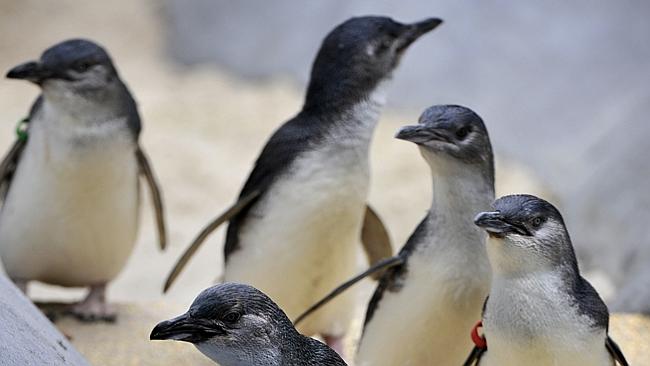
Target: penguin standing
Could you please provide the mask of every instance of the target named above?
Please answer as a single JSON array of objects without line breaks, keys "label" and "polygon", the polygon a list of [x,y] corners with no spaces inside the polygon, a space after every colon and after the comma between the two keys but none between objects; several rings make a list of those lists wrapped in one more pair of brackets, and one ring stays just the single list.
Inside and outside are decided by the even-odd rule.
[{"label": "penguin standing", "polygon": [[580,274],[569,234],[559,211],[551,204],[539,198],[529,195],[513,195],[503,197],[494,202],[493,211],[480,213],[475,219],[476,225],[486,230],[489,235],[487,250],[493,274],[491,289],[485,305],[482,322],[484,335],[484,340],[478,343],[487,343],[487,351],[476,347],[465,364],[477,363],[483,366],[545,365],[566,366],[572,365],[597,366],[628,365],[620,349],[608,335],[609,314],[607,307],[593,287]]},{"label": "penguin standing", "polygon": [[[167,289],[200,243],[221,223],[229,221],[225,246],[225,280],[251,284],[264,292],[281,306],[290,318],[294,317],[355,271],[357,264],[357,245],[363,226],[368,237],[383,238],[368,245],[371,260],[392,254],[382,223],[366,204],[369,185],[369,149],[371,138],[383,104],[386,85],[404,52],[417,38],[435,28],[442,22],[438,19],[429,19],[413,24],[402,24],[385,17],[366,16],[351,19],[338,26],[325,38],[314,62],[304,105],[298,115],[281,126],[272,136],[260,154],[235,206],[207,226],[190,247],[173,270],[165,285]],[[340,340],[347,330],[354,308],[354,296],[347,295],[339,298],[327,309],[303,324],[299,331],[307,335],[320,334],[339,352],[342,347]]]},{"label": "penguin standing", "polygon": [[145,178],[151,189],[156,212],[160,244],[163,249],[166,241],[161,196],[149,163],[138,142],[141,126],[135,102],[119,76],[109,56],[103,48],[87,40],[74,39],[60,43],[46,50],[39,60],[17,66],[7,73],[8,78],[28,80],[38,85],[42,91],[19,131],[19,138],[0,165],[0,189],[4,198],[0,215],[0,258],[9,277],[26,293],[28,281],[34,280],[67,287],[89,287],[90,291],[83,302],[73,305],[68,311],[83,320],[113,320],[116,314],[106,302],[106,286],[123,268],[135,244],[139,219],[139,174]]},{"label": "penguin standing", "polygon": [[224,283],[207,289],[198,295],[186,313],[172,319],[161,322],[152,329],[150,340],[174,340],[192,343],[206,356],[223,366],[345,366],[345,363],[336,352],[317,340],[299,334],[285,314],[269,297],[251,286],[234,283]]},{"label": "penguin standing", "polygon": [[487,131],[480,117],[468,108],[452,105],[442,105],[429,108],[420,117],[418,125],[402,127],[397,134],[397,138],[416,143],[430,167],[433,180],[433,198],[431,208],[397,256],[398,262],[384,273],[368,306],[363,333],[359,345],[356,361],[358,366],[403,365],[458,365],[462,363],[471,344],[466,331],[473,325],[475,317],[480,315],[481,306],[489,288],[490,270],[485,251],[483,234],[473,226],[471,220],[476,210],[488,206],[494,198],[494,174],[492,149]]}]

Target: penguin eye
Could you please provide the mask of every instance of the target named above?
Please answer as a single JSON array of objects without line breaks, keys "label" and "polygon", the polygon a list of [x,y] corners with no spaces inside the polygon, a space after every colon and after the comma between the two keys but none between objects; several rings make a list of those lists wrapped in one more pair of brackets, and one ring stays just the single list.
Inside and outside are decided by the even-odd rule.
[{"label": "penguin eye", "polygon": [[543,222],[543,219],[540,217],[534,217],[536,218],[532,219],[531,224],[534,228],[539,228]]},{"label": "penguin eye", "polygon": [[379,43],[376,48],[376,52],[377,54],[385,52],[391,47],[392,43],[389,39],[385,39],[380,42]]},{"label": "penguin eye", "polygon": [[72,69],[77,72],[81,73],[85,72],[93,66],[93,64],[89,61],[79,61],[72,66]]},{"label": "penguin eye", "polygon": [[229,312],[223,317],[223,321],[229,323],[235,323],[241,318],[241,314],[240,314],[237,312]]},{"label": "penguin eye", "polygon": [[455,136],[460,140],[461,140],[465,139],[471,130],[471,128],[466,126],[463,127],[459,129],[455,132]]}]

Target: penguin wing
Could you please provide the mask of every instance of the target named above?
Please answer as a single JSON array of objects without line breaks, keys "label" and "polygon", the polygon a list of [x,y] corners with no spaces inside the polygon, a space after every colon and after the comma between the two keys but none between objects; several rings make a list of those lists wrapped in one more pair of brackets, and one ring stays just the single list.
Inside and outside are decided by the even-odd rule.
[{"label": "penguin wing", "polygon": [[159,185],[147,156],[141,147],[137,145],[136,152],[136,158],[138,163],[140,175],[143,177],[149,188],[152,202],[154,208],[158,234],[159,244],[162,251],[166,248],[167,241],[162,194]]},{"label": "penguin wing", "polygon": [[608,351],[611,355],[614,360],[620,365],[623,366],[629,366],[629,365],[622,351],[619,346],[615,343],[611,337],[607,336],[606,343],[606,347]]},{"label": "penguin wing", "polygon": [[229,220],[248,206],[259,197],[260,193],[259,191],[253,191],[246,196],[240,199],[226,211],[217,217],[201,230],[199,234],[185,251],[176,263],[167,278],[164,287],[163,292],[167,292],[175,280],[191,258],[208,236],[223,223]]},{"label": "penguin wing", "polygon": [[177,262],[168,276],[163,291],[167,291],[193,255],[212,232],[225,222],[229,222],[227,230],[224,251],[224,256],[227,261],[230,254],[238,249],[238,235],[239,229],[244,223],[251,207],[268,189],[279,175],[284,173],[298,154],[308,148],[310,136],[316,135],[309,126],[301,126],[300,117],[296,117],[283,125],[273,134],[263,149],[256,161],[254,167],[241,191],[237,202],[222,214],[206,225],[196,237]]},{"label": "penguin wing", "polygon": [[[366,210],[361,235],[361,239],[370,267],[382,260],[393,256],[393,252],[391,242],[386,228],[382,221],[375,211],[370,206],[366,206]],[[378,271],[372,274],[373,279],[377,280],[381,278],[383,272]]]},{"label": "penguin wing", "polygon": [[487,349],[475,346],[470,353],[468,357],[464,363],[463,362],[463,366],[478,366],[483,355],[487,350]]},{"label": "penguin wing", "polygon": [[[2,200],[4,200],[9,191],[13,176],[16,170],[22,153],[27,143],[29,132],[29,122],[40,109],[42,105],[43,101],[42,95],[39,95],[31,107],[28,117],[20,122],[17,131],[18,137],[0,164],[0,196]],[[25,127],[22,131],[23,123]]]},{"label": "penguin wing", "polygon": [[364,324],[364,328],[369,323],[378,307],[386,291],[390,291],[395,292],[399,290],[407,273],[408,259],[415,249],[424,239],[425,235],[429,232],[428,224],[430,212],[418,225],[398,254],[397,257],[401,258],[401,263],[397,264],[389,269],[387,269],[380,279],[376,289],[372,296],[367,308]]},{"label": "penguin wing", "polygon": [[[251,172],[240,194],[240,200],[254,192],[258,192],[260,196],[264,195],[279,177],[288,173],[293,162],[302,154],[311,150],[321,142],[326,132],[321,121],[314,117],[310,117],[300,114],[282,125],[270,138],[259,155]],[[226,262],[231,254],[239,249],[239,231],[246,223],[250,208],[254,205],[247,205],[230,219],[226,234],[224,250],[224,258]]]},{"label": "penguin wing", "polygon": [[404,263],[404,258],[399,256],[394,256],[396,257],[384,258],[380,260],[365,271],[358,275],[350,279],[337,287],[320,300],[305,311],[295,319],[294,326],[296,326],[308,316],[323,306],[337,296],[361,280],[376,273],[383,273],[390,268],[400,265]]},{"label": "penguin wing", "polygon": [[5,199],[10,187],[14,173],[18,165],[18,162],[26,144],[25,140],[19,138],[14,143],[6,155],[5,155],[0,164],[0,196],[3,200]]}]

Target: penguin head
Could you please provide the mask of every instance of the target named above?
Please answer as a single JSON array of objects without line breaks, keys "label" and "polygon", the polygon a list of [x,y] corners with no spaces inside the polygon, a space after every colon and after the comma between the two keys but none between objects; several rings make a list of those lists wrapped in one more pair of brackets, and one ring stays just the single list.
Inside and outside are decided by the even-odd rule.
[{"label": "penguin head", "polygon": [[366,98],[382,81],[390,78],[406,49],[416,40],[442,23],[440,19],[432,18],[411,24],[402,24],[387,17],[371,16],[351,18],[333,29],[324,40],[313,64],[305,108],[317,107],[325,102],[330,109],[333,103],[326,103],[326,98],[336,98],[338,103],[350,104]]},{"label": "penguin head", "polygon": [[90,41],[82,39],[72,39],[57,44],[44,51],[39,60],[23,63],[11,69],[7,74],[7,78],[28,80],[40,86],[46,96],[51,96],[56,98],[76,96],[82,96],[87,99],[93,97],[98,99],[106,98],[111,86],[117,86],[121,83],[108,53],[100,46]]},{"label": "penguin head", "polygon": [[436,105],[425,110],[419,118],[418,124],[405,126],[398,130],[396,138],[412,142],[418,145],[424,158],[432,165],[438,165],[445,162],[455,165],[461,164],[463,170],[474,166],[490,177],[493,177],[493,154],[488,132],[480,116],[468,108],[456,105]]},{"label": "penguin head", "polygon": [[549,202],[531,195],[508,195],[500,198],[493,203],[494,211],[479,213],[474,220],[475,224],[486,231],[489,235],[488,246],[488,254],[494,270],[506,272],[529,272],[542,269],[551,269],[559,267],[568,267],[577,269],[576,261],[569,235],[560,212]]},{"label": "penguin head", "polygon": [[257,357],[275,347],[279,347],[278,340],[297,333],[288,318],[271,299],[260,291],[248,285],[229,283],[225,283],[208,288],[198,295],[186,313],[172,319],[161,322],[152,329],[150,340],[174,340],[192,343],[205,355],[220,363],[226,360],[243,360]]}]

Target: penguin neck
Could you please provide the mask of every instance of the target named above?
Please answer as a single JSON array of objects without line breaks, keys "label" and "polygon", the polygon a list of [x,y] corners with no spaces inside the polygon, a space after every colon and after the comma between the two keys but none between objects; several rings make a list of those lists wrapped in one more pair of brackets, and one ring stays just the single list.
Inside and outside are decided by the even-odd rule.
[{"label": "penguin neck", "polygon": [[422,152],[430,167],[433,187],[433,198],[431,204],[432,219],[449,222],[449,219],[460,220],[470,228],[475,226],[472,222],[475,215],[482,210],[489,208],[494,198],[494,187],[493,180],[485,176],[484,171],[475,166],[462,163],[448,157],[430,156],[428,152]]},{"label": "penguin neck", "polygon": [[43,90],[42,101],[33,115],[33,122],[34,131],[42,129],[55,138],[72,139],[77,142],[90,141],[87,139],[96,139],[110,141],[116,136],[122,136],[130,140],[136,140],[139,132],[139,126],[135,127],[130,125],[129,114],[129,107],[135,111],[135,104],[128,94],[120,94],[124,87],[121,83],[105,93],[105,99],[101,102],[92,98],[86,98],[77,94],[59,89],[52,90],[48,89]]},{"label": "penguin neck", "polygon": [[306,92],[303,110],[312,113],[340,113],[352,108],[360,102],[364,100],[372,99],[376,92],[386,88],[383,87],[393,78],[390,74],[380,79],[363,78],[356,74],[347,72],[336,67],[336,65],[328,65],[326,69],[321,68],[313,69]]},{"label": "penguin neck", "polygon": [[473,223],[473,218],[478,212],[488,209],[494,198],[494,190],[493,179],[485,176],[485,172],[475,166],[459,162],[452,158],[444,156],[432,156],[430,152],[422,151],[423,155],[431,167],[433,191],[432,200],[429,218],[437,227],[441,225],[449,230],[465,232],[478,240],[463,240],[470,245],[483,245],[483,233]]},{"label": "penguin neck", "polygon": [[343,135],[369,144],[371,138],[379,118],[380,112],[386,101],[387,82],[381,82],[368,92],[362,93],[355,91],[340,90],[337,95],[330,95],[327,88],[319,93],[313,92],[311,86],[307,95],[306,102],[300,114],[311,116],[309,120],[314,121],[327,130],[329,134],[333,134],[339,137]]}]

